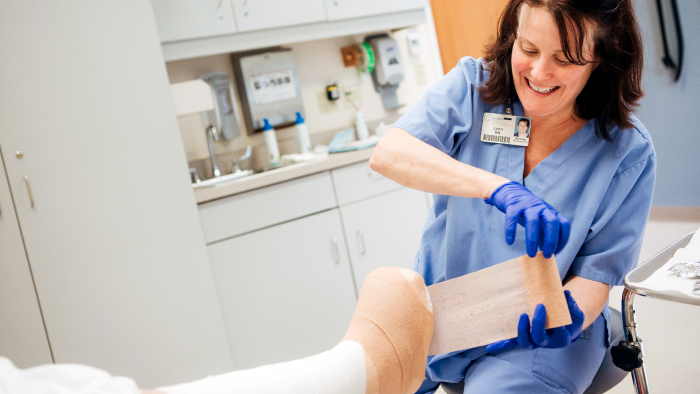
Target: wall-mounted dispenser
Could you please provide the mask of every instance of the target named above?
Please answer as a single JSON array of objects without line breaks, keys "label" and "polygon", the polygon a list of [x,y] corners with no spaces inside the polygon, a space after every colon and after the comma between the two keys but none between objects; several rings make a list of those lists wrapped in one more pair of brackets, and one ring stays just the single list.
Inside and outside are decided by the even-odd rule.
[{"label": "wall-mounted dispenser", "polygon": [[267,118],[270,124],[276,128],[294,125],[297,112],[304,113],[300,87],[293,55],[291,50],[279,48],[270,50],[251,52],[231,55],[237,86],[241,96],[241,101],[245,123],[249,135],[262,130],[264,125],[264,119]]},{"label": "wall-mounted dispenser", "polygon": [[393,110],[403,106],[399,102],[396,93],[400,82],[402,82],[404,77],[404,72],[403,61],[400,54],[397,42],[386,34],[365,37],[365,41],[369,43],[373,49],[376,60],[374,69],[371,73],[375,91],[377,91],[381,96],[384,107],[389,110]]},{"label": "wall-mounted dispenser", "polygon": [[202,116],[204,126],[212,125],[218,128],[221,137],[227,140],[240,137],[239,120],[236,111],[236,102],[231,79],[227,73],[214,71],[203,74],[197,78],[208,83],[211,88],[214,101],[216,104],[213,111],[203,112]]}]

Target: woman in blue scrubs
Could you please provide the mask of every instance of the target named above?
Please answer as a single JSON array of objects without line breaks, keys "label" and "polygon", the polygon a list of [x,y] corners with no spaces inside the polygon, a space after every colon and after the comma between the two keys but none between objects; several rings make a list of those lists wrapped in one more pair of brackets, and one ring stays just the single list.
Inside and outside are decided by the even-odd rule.
[{"label": "woman in blue scrubs", "polygon": [[[589,386],[609,344],[609,312],[606,306],[611,286],[620,285],[625,274],[636,265],[650,208],[655,177],[656,159],[649,133],[631,113],[641,97],[642,47],[639,31],[630,0],[557,0],[539,1],[511,0],[501,17],[498,33],[483,59],[464,58],[383,136],[370,160],[373,169],[403,185],[435,194],[414,267],[429,285],[480,270],[527,253],[532,256],[539,250],[547,257],[555,253],[573,322],[569,327],[544,330],[544,309],[536,310],[532,321],[521,315],[518,337],[488,346],[429,357],[426,374],[420,393],[433,393],[441,383],[459,383],[465,393],[582,393]],[[501,114],[529,117],[532,121],[527,147],[482,141],[482,127],[488,118]]]}]

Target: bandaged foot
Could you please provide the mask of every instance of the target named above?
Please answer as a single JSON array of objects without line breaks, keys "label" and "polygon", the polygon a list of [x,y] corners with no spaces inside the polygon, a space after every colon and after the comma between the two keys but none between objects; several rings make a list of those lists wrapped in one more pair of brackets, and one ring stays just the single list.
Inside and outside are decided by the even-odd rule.
[{"label": "bandaged foot", "polygon": [[392,267],[383,267],[375,270],[366,277],[352,321],[343,341],[353,341],[358,343],[364,348],[367,379],[366,394],[395,394],[414,393],[420,386],[424,378],[425,365],[433,330],[433,320],[432,307],[423,278],[418,274],[409,270]]}]

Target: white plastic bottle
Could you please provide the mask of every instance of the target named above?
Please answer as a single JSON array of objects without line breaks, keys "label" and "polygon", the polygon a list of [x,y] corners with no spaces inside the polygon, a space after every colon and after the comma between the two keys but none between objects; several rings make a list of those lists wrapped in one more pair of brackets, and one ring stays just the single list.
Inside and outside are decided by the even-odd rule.
[{"label": "white plastic bottle", "polygon": [[312,153],[312,146],[307,126],[306,127],[305,121],[300,112],[296,112],[296,116],[295,127],[297,132],[300,149],[301,153],[303,154]]},{"label": "white plastic bottle", "polygon": [[280,164],[280,153],[277,142],[276,135],[274,129],[270,124],[267,118],[264,118],[263,132],[268,153],[268,159],[271,166],[276,166]]},{"label": "white plastic bottle", "polygon": [[357,107],[355,117],[355,126],[358,140],[363,141],[369,139],[369,133],[366,121],[362,112]]}]

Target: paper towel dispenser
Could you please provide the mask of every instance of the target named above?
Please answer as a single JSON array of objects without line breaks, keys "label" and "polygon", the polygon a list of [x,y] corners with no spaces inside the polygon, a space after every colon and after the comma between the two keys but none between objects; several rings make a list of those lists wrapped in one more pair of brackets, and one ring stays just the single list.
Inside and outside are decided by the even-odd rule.
[{"label": "paper towel dispenser", "polygon": [[240,136],[239,123],[239,119],[236,112],[236,105],[231,78],[228,73],[215,71],[198,76],[198,78],[205,81],[211,87],[213,98],[216,104],[214,107],[214,114],[205,111],[202,115],[204,126],[213,125],[219,129],[223,138],[229,140]]},{"label": "paper towel dispenser", "polygon": [[292,51],[288,49],[277,48],[231,55],[238,90],[241,95],[242,111],[248,134],[262,131],[263,119],[267,118],[273,127],[293,126],[298,112],[304,114],[301,92]]}]

